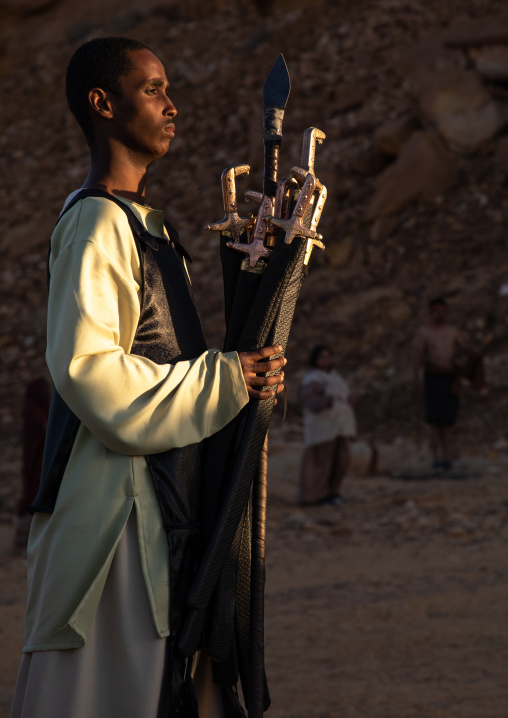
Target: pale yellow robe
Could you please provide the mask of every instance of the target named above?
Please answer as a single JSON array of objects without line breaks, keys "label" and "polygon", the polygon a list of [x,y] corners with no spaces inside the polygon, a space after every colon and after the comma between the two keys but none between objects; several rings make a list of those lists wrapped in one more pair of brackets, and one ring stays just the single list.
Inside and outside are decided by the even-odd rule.
[{"label": "pale yellow robe", "polygon": [[[28,546],[28,604],[25,625],[24,652],[83,647],[98,605],[113,557],[132,509],[135,505],[142,572],[156,632],[160,638],[168,636],[168,573],[167,546],[160,515],[144,455],[196,443],[223,428],[249,400],[237,352],[225,354],[213,349],[192,360],[170,365],[158,365],[145,358],[129,354],[139,318],[141,291],[141,274],[137,250],[125,213],[110,200],[88,197],[66,212],[52,236],[51,281],[49,300],[47,362],[57,390],[81,422],[53,514],[35,514]],[[163,213],[125,200],[152,235],[164,237]]]}]

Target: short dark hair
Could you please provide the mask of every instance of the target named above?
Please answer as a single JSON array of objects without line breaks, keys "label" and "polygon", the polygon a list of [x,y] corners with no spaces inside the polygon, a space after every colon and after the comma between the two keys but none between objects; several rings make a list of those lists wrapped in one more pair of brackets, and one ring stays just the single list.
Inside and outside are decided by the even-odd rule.
[{"label": "short dark hair", "polygon": [[90,90],[97,87],[121,96],[122,90],[120,80],[122,76],[126,75],[134,68],[128,52],[149,49],[143,42],[123,37],[107,37],[93,39],[79,47],[73,55],[67,67],[66,80],[66,94],[69,107],[82,130],[89,146],[93,146],[93,133],[88,96]]},{"label": "short dark hair", "polygon": [[316,363],[318,358],[322,351],[327,351],[332,354],[331,348],[327,345],[316,345],[312,350],[309,356],[308,363],[310,367],[316,367]]},{"label": "short dark hair", "polygon": [[443,306],[447,307],[449,305],[448,304],[446,300],[443,296],[439,296],[429,301],[429,309],[434,307],[435,306]]}]

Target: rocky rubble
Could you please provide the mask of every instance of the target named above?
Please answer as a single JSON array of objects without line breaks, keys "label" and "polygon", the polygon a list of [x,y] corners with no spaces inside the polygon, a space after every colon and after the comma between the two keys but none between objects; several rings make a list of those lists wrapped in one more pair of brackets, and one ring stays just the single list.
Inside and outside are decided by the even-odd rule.
[{"label": "rocky rubble", "polygon": [[313,124],[326,131],[327,139],[317,152],[316,172],[330,190],[321,226],[328,252],[312,257],[290,341],[288,373],[292,417],[298,413],[297,388],[310,346],[327,340],[334,346],[339,366],[354,386],[361,434],[388,442],[403,434],[418,442],[424,438],[420,411],[411,392],[410,358],[412,337],[425,316],[427,299],[439,293],[449,296],[453,318],[486,353],[492,371],[490,395],[478,398],[465,388],[462,442],[489,445],[505,437],[504,417],[508,408],[507,297],[500,288],[508,283],[508,263],[504,226],[508,218],[507,104],[508,82],[504,69],[508,39],[508,21],[501,0],[366,0],[362,3],[297,1],[277,4],[227,0],[211,2],[129,4],[119,0],[92,0],[83,7],[67,1],[10,3],[1,1],[0,84],[4,100],[0,108],[1,234],[0,420],[4,445],[18,442],[20,397],[27,379],[44,371],[45,252],[51,229],[66,195],[80,185],[87,173],[86,147],[64,102],[63,79],[67,60],[78,44],[95,35],[120,33],[141,38],[166,60],[177,108],[177,137],[167,158],[153,167],[148,202],[166,210],[195,259],[191,273],[209,344],[220,347],[223,333],[221,282],[216,239],[201,229],[222,216],[219,176],[226,165],[250,162],[252,175],[238,185],[240,190],[261,188],[261,88],[267,71],[280,50],[286,55],[293,86],[285,118],[281,171],[298,163],[303,129]]},{"label": "rocky rubble", "polygon": [[379,179],[375,193],[368,206],[367,218],[371,220],[388,215],[392,215],[415,201],[430,199],[443,193],[452,186],[456,179],[456,164],[454,159],[447,151],[440,139],[432,132],[421,130],[413,133],[401,149],[396,162],[383,172]]},{"label": "rocky rubble", "polygon": [[431,74],[424,83],[419,99],[420,108],[423,115],[432,123],[451,149],[460,152],[474,152],[499,132],[506,122],[497,104],[488,92],[477,72],[455,68],[451,68],[439,73]]}]

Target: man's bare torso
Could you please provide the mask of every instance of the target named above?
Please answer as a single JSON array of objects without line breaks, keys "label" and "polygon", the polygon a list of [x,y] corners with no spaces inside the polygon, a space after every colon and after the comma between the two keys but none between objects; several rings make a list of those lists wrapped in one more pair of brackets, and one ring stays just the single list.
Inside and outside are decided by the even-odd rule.
[{"label": "man's bare torso", "polygon": [[457,348],[463,346],[463,342],[458,328],[448,324],[436,325],[429,324],[421,327],[418,332],[417,339],[424,365],[439,371],[454,373],[454,360]]}]

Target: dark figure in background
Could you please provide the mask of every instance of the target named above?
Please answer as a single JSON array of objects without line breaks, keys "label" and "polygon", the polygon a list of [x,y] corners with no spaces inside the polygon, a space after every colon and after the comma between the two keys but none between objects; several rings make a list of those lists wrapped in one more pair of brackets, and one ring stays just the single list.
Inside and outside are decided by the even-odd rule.
[{"label": "dark figure in background", "polygon": [[[448,305],[444,298],[438,297],[429,302],[429,319],[426,325],[419,328],[415,341],[413,367],[415,384],[418,391],[423,393],[424,399],[425,420],[430,429],[430,445],[434,469],[450,470],[453,465],[452,459],[451,438],[452,429],[458,420],[459,403],[460,373],[456,362],[457,352],[461,350],[468,355],[473,354],[458,328],[448,323]],[[420,375],[423,366],[423,383]]]},{"label": "dark figure in background", "polygon": [[352,408],[349,387],[346,381],[333,367],[333,358],[331,350],[328,346],[317,346],[312,350],[309,360],[310,367],[304,377],[302,384],[302,395],[304,426],[304,449],[300,477],[300,501],[302,505],[309,504],[339,505],[345,501],[340,491],[351,461],[351,439],[356,436],[356,424],[354,412]]},{"label": "dark figure in background", "polygon": [[50,391],[47,381],[41,376],[28,383],[25,392],[22,411],[22,494],[18,502],[16,528],[14,540],[14,548],[16,552],[25,552],[32,518],[26,508],[32,503],[38,491],[41,474],[45,437],[49,411]]}]

